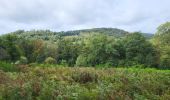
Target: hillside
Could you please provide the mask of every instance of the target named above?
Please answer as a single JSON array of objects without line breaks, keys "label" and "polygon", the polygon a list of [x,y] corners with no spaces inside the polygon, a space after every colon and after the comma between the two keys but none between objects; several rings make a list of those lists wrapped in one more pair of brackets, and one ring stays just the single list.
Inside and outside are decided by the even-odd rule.
[{"label": "hillside", "polygon": [[[127,35],[128,34],[130,33],[128,32],[120,29],[114,28],[95,28],[91,29],[77,30],[68,31],[54,32],[53,32],[49,30],[33,30],[29,31],[19,30],[11,33],[14,34],[15,34],[22,38],[28,39],[32,38],[30,39],[42,39],[48,41],[48,40],[53,41],[55,41],[61,37],[70,36],[78,36],[86,34],[100,33],[110,35],[108,36],[113,36],[117,38],[123,37]],[[152,34],[144,33],[143,34],[145,37],[150,39],[153,35]]]}]

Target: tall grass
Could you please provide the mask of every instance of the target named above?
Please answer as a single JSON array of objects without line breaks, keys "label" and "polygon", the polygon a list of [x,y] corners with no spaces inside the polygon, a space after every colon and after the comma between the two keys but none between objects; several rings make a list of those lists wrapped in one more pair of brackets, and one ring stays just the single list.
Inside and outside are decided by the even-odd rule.
[{"label": "tall grass", "polygon": [[170,70],[160,70],[149,68],[142,69],[136,68],[103,68],[105,69],[97,68],[91,68],[87,67],[83,68],[75,67],[69,68],[71,67],[44,67],[40,66],[39,68],[36,64],[36,67],[31,67],[28,71],[24,72],[14,73],[10,73],[0,72],[0,99],[9,100],[170,100]]},{"label": "tall grass", "polygon": [[2,70],[6,72],[13,72],[17,71],[17,69],[15,65],[7,62],[1,61],[0,62],[0,70]]}]

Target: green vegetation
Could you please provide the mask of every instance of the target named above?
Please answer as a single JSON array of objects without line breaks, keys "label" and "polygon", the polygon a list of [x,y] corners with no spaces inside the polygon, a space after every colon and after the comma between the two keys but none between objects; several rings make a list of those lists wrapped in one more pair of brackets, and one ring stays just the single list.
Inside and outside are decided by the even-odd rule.
[{"label": "green vegetation", "polygon": [[[90,33],[100,33],[112,36],[119,37],[123,37],[129,33],[127,32],[126,31],[114,28],[94,28],[94,29],[78,30],[72,31],[62,32],[64,31],[60,32],[53,32],[49,30],[35,30],[29,31],[19,30],[11,33],[16,35],[20,37],[18,38],[33,39],[41,39],[45,41],[49,41],[56,42],[56,40],[60,39],[61,37],[72,36],[77,36],[86,35]],[[147,34],[144,34],[144,36],[147,36]],[[151,37],[150,35],[149,37]]]},{"label": "green vegetation", "polygon": [[168,22],[159,26],[157,31],[154,36],[145,33],[137,32],[130,33],[122,30],[111,28],[101,28],[82,30],[63,32],[55,32],[39,30],[27,31],[21,30],[0,36],[0,100],[126,100],[169,100],[170,98],[170,40],[170,22]]},{"label": "green vegetation", "polygon": [[169,69],[170,67],[170,40],[169,42],[170,36],[170,22],[166,22],[168,23],[163,24],[158,27],[158,30],[153,39],[153,43],[157,48],[159,52],[160,50],[160,66],[165,67],[163,68]]},{"label": "green vegetation", "polygon": [[1,70],[5,72],[13,72],[17,71],[17,69],[15,65],[7,62],[1,61],[0,62],[0,70]]},{"label": "green vegetation", "polygon": [[51,57],[47,57],[49,58],[46,58],[45,63],[48,64],[55,64],[56,62],[57,61],[53,58]]},{"label": "green vegetation", "polygon": [[168,70],[145,69],[131,68],[110,68],[105,69],[85,68],[81,68],[73,67],[75,68],[65,67],[55,67],[50,67],[52,68],[46,67],[47,68],[35,67],[30,67],[18,73],[5,73],[2,71],[0,71],[0,98],[4,100],[32,100],[30,99],[38,100],[67,100],[99,100],[97,99],[104,100],[122,100],[126,99],[131,100],[143,100],[147,99],[152,100],[170,100],[170,71]]},{"label": "green vegetation", "polygon": [[[169,67],[168,55],[168,51],[163,53],[161,48],[166,49],[165,44],[163,47],[159,48],[161,44],[157,44],[157,43],[152,41],[160,40],[161,37],[155,35],[152,39],[151,35],[144,33],[137,32],[131,33],[122,30],[111,28],[94,28],[96,29],[79,30],[75,31],[61,32],[52,32],[47,30],[45,31],[41,30],[37,31],[36,30],[30,31],[19,30],[15,32],[5,35],[0,36],[0,49],[1,53],[0,60],[5,61],[12,62],[16,64],[20,64],[37,63],[55,64],[73,67],[74,66],[84,66],[88,67],[92,66],[93,67],[97,66],[114,67],[124,66],[129,67],[136,65],[140,65],[146,67],[151,67],[163,69],[168,69]],[[157,33],[161,30],[161,28],[159,28]],[[164,27],[166,26],[161,26]]]},{"label": "green vegetation", "polygon": [[99,28],[82,30],[62,32],[52,32],[48,30],[42,31],[44,30],[35,31],[37,30],[28,31],[20,30],[4,35],[0,36],[0,60],[3,61],[12,62],[16,64],[42,63],[51,64],[55,64],[73,67],[74,66],[84,66],[88,67],[92,66],[93,67],[97,66],[114,67],[118,67],[123,66],[130,67],[135,65],[139,65],[145,67],[152,67],[162,69],[170,69],[170,45],[169,41],[170,35],[170,23],[168,22],[164,24],[159,26],[158,30],[154,36],[144,33],[137,32],[131,33],[119,29],[111,28]]}]

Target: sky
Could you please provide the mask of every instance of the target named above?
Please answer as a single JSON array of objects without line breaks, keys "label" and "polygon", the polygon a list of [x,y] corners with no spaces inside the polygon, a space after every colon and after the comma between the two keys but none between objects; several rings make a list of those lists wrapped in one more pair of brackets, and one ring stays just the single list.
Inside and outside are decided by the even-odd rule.
[{"label": "sky", "polygon": [[0,34],[2,34],[14,31],[21,29],[27,30],[38,29],[44,29],[44,30],[48,29],[54,31],[59,31],[76,30],[81,29],[98,28],[102,27],[117,28],[123,29],[130,32],[139,31],[147,33],[152,33],[156,32],[156,28],[161,24],[170,21],[170,0],[0,0]]}]

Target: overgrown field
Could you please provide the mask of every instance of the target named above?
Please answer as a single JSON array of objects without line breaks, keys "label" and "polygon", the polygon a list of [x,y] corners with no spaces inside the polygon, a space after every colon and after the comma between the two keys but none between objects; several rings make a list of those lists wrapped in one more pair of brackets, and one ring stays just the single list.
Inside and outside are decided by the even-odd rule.
[{"label": "overgrown field", "polygon": [[51,67],[29,66],[19,66],[14,71],[8,70],[3,70],[5,69],[0,70],[0,100],[170,100],[170,70],[143,69],[133,68],[91,68],[85,67],[87,68],[71,67],[59,67],[55,66]]}]

